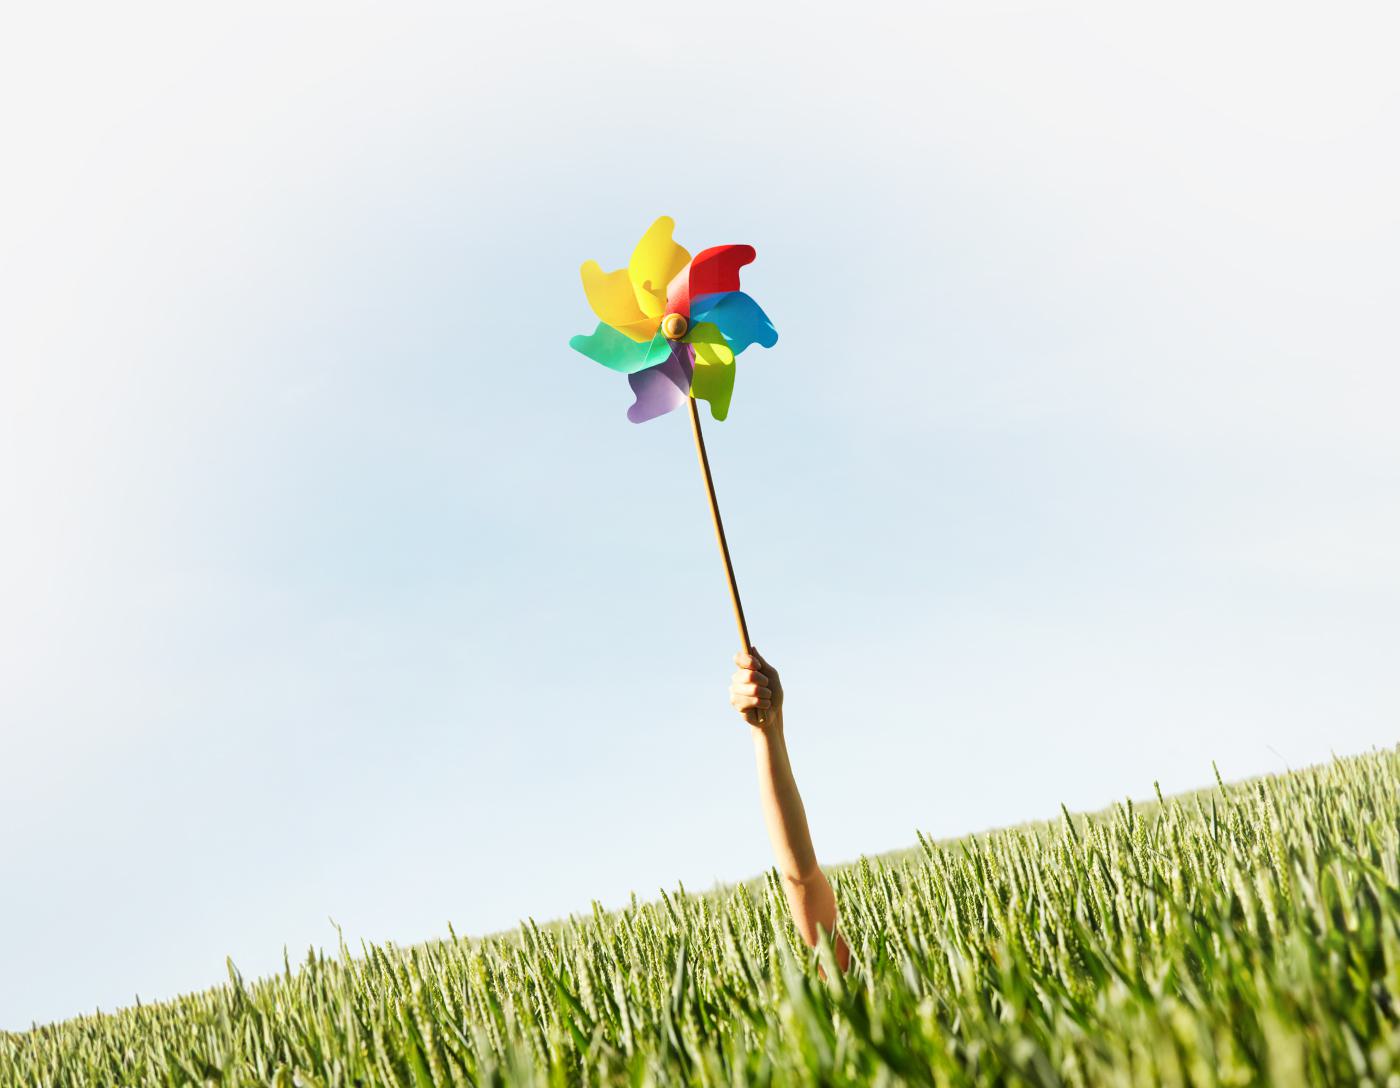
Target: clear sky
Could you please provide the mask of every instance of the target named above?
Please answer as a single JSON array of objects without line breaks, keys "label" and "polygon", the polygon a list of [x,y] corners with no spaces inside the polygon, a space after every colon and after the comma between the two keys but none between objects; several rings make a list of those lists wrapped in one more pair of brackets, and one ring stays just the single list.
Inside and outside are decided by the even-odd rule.
[{"label": "clear sky", "polygon": [[960,833],[1210,782],[1212,759],[1234,778],[1395,742],[1400,721],[1400,324],[1400,72],[1384,7],[1021,5],[802,7],[592,4],[95,9],[83,18],[38,4],[4,16],[0,48],[0,1028],[217,984],[227,955],[252,976],[336,938],[411,941],[548,917],[755,874],[768,865],[747,738],[725,695],[736,639],[684,413],[634,427],[626,383],[565,346],[593,324],[576,273],[584,258],[617,268],[655,215],[672,214],[687,247],[750,241],[759,253],[743,281],[780,328],[778,347],[741,356],[732,415],[707,435],[755,642],[784,670],[793,756],[821,857],[834,862]]}]

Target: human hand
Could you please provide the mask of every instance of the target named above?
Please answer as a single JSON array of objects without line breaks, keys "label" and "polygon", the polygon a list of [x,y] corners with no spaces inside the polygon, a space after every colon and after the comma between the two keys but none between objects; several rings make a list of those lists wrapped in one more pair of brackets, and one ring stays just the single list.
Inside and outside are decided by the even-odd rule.
[{"label": "human hand", "polygon": [[731,681],[730,692],[730,703],[750,725],[766,730],[781,726],[783,695],[780,678],[776,670],[754,649],[749,653],[736,654],[734,660],[738,668]]}]

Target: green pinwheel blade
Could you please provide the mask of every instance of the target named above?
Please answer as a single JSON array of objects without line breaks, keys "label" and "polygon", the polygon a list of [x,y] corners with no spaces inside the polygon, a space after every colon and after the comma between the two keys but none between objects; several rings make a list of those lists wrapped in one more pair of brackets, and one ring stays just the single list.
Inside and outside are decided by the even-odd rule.
[{"label": "green pinwheel blade", "polygon": [[669,342],[658,332],[650,342],[637,342],[606,323],[600,322],[592,334],[572,336],[569,343],[572,348],[608,368],[623,374],[631,374],[664,362],[670,355]]},{"label": "green pinwheel blade", "polygon": [[716,421],[723,421],[727,415],[732,395],[736,370],[734,355],[719,328],[711,323],[701,322],[692,326],[683,339],[694,347],[694,369],[690,389],[692,396],[709,402],[712,416]]}]

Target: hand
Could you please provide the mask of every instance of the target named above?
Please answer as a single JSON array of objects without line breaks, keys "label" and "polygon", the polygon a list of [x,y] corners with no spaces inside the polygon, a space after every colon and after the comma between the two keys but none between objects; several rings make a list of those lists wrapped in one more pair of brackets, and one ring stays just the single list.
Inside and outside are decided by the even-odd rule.
[{"label": "hand", "polygon": [[782,724],[783,691],[778,673],[755,649],[750,653],[739,653],[733,658],[738,668],[731,681],[730,692],[731,704],[749,724],[766,730]]}]

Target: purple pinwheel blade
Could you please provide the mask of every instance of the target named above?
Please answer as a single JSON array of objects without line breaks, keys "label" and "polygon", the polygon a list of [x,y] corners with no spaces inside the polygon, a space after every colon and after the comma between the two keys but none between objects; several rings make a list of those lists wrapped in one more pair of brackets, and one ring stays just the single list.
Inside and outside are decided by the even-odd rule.
[{"label": "purple pinwheel blade", "polygon": [[693,350],[690,345],[676,341],[671,343],[671,354],[660,364],[628,375],[628,379],[637,401],[627,410],[628,419],[635,423],[644,422],[670,412],[685,402],[688,396],[693,370]]}]

